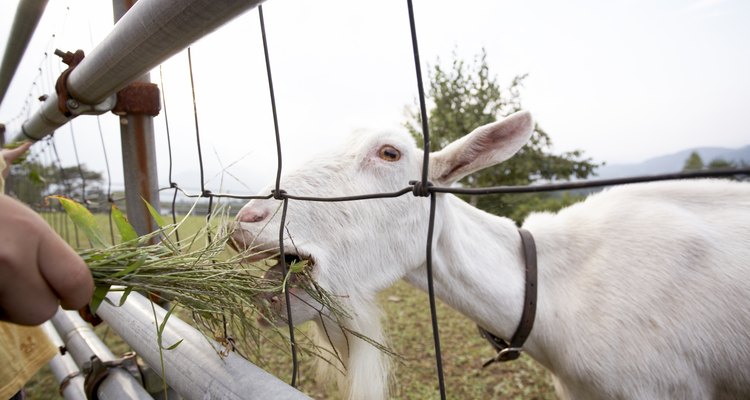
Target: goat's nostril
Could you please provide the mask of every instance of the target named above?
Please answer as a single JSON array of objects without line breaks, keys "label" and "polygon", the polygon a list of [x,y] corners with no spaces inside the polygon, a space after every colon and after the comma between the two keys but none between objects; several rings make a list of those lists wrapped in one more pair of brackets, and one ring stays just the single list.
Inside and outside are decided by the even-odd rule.
[{"label": "goat's nostril", "polygon": [[243,222],[251,223],[255,223],[260,222],[266,219],[269,213],[265,210],[241,209],[237,216],[238,221]]}]

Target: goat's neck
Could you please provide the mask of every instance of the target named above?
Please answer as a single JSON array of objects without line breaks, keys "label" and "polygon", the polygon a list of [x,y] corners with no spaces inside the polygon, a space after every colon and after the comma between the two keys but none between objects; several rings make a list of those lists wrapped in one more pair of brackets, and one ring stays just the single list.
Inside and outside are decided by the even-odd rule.
[{"label": "goat's neck", "polygon": [[[433,277],[436,296],[486,329],[507,340],[513,335],[521,318],[525,288],[525,269],[521,240],[516,226],[512,220],[488,214],[469,205],[452,195],[446,195],[439,212],[442,218],[436,232],[433,247]],[[426,291],[427,283],[425,268],[420,268],[410,273],[405,279],[410,283]],[[526,350],[532,350],[533,345],[529,340]]]}]

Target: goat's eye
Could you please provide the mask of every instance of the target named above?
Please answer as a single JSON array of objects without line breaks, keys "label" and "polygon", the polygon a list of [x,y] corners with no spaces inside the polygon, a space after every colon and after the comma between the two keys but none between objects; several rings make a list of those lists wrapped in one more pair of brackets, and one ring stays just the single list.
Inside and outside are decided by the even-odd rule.
[{"label": "goat's eye", "polygon": [[399,150],[390,145],[386,145],[380,148],[379,157],[384,160],[392,162],[397,161],[401,158],[401,154]]}]

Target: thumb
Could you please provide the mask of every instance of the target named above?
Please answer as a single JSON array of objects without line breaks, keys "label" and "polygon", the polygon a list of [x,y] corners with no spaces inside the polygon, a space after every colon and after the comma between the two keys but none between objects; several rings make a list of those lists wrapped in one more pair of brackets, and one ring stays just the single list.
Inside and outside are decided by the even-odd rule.
[{"label": "thumb", "polygon": [[30,148],[33,143],[29,141],[25,141],[17,147],[12,149],[4,149],[2,152],[4,157],[7,164],[10,164],[26,152]]}]

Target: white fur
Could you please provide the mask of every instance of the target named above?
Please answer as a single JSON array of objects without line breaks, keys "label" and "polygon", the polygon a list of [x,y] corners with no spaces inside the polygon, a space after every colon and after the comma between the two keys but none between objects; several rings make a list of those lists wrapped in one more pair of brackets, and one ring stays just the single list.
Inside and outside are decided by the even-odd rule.
[{"label": "white fur", "polygon": [[[693,180],[621,186],[599,193],[556,214],[534,214],[523,225],[534,234],[539,252],[538,312],[534,328],[524,350],[552,372],[561,399],[750,399],[750,184],[713,180]],[[426,288],[425,253],[429,199],[408,195],[397,198],[337,203],[290,201],[287,228],[300,254],[311,256],[315,262],[313,274],[320,285],[339,297],[354,315],[344,325],[378,341],[384,341],[374,294],[403,278],[420,288]],[[490,331],[508,340],[519,322],[522,307],[524,276],[520,239],[513,221],[477,210],[453,195],[438,195],[433,257],[433,274],[437,296]],[[299,170],[285,175],[281,185],[292,195],[334,196],[397,191],[421,175],[422,154],[406,134],[359,135],[340,151],[315,159]],[[519,113],[503,121],[483,127],[431,156],[430,180],[447,186],[469,173],[507,159],[525,143],[533,125],[529,113]],[[328,323],[323,342],[330,340],[347,361],[343,391],[352,399],[386,399],[388,380],[387,357],[367,343],[343,333]],[[268,221],[242,222],[235,236],[240,241],[278,245],[279,214]],[[392,163],[379,158],[379,150],[385,144],[401,150],[401,159]],[[274,200],[252,201],[239,213],[277,208],[278,202]],[[307,305],[292,300],[294,323],[312,318]],[[315,317],[318,327],[325,322]]]}]

